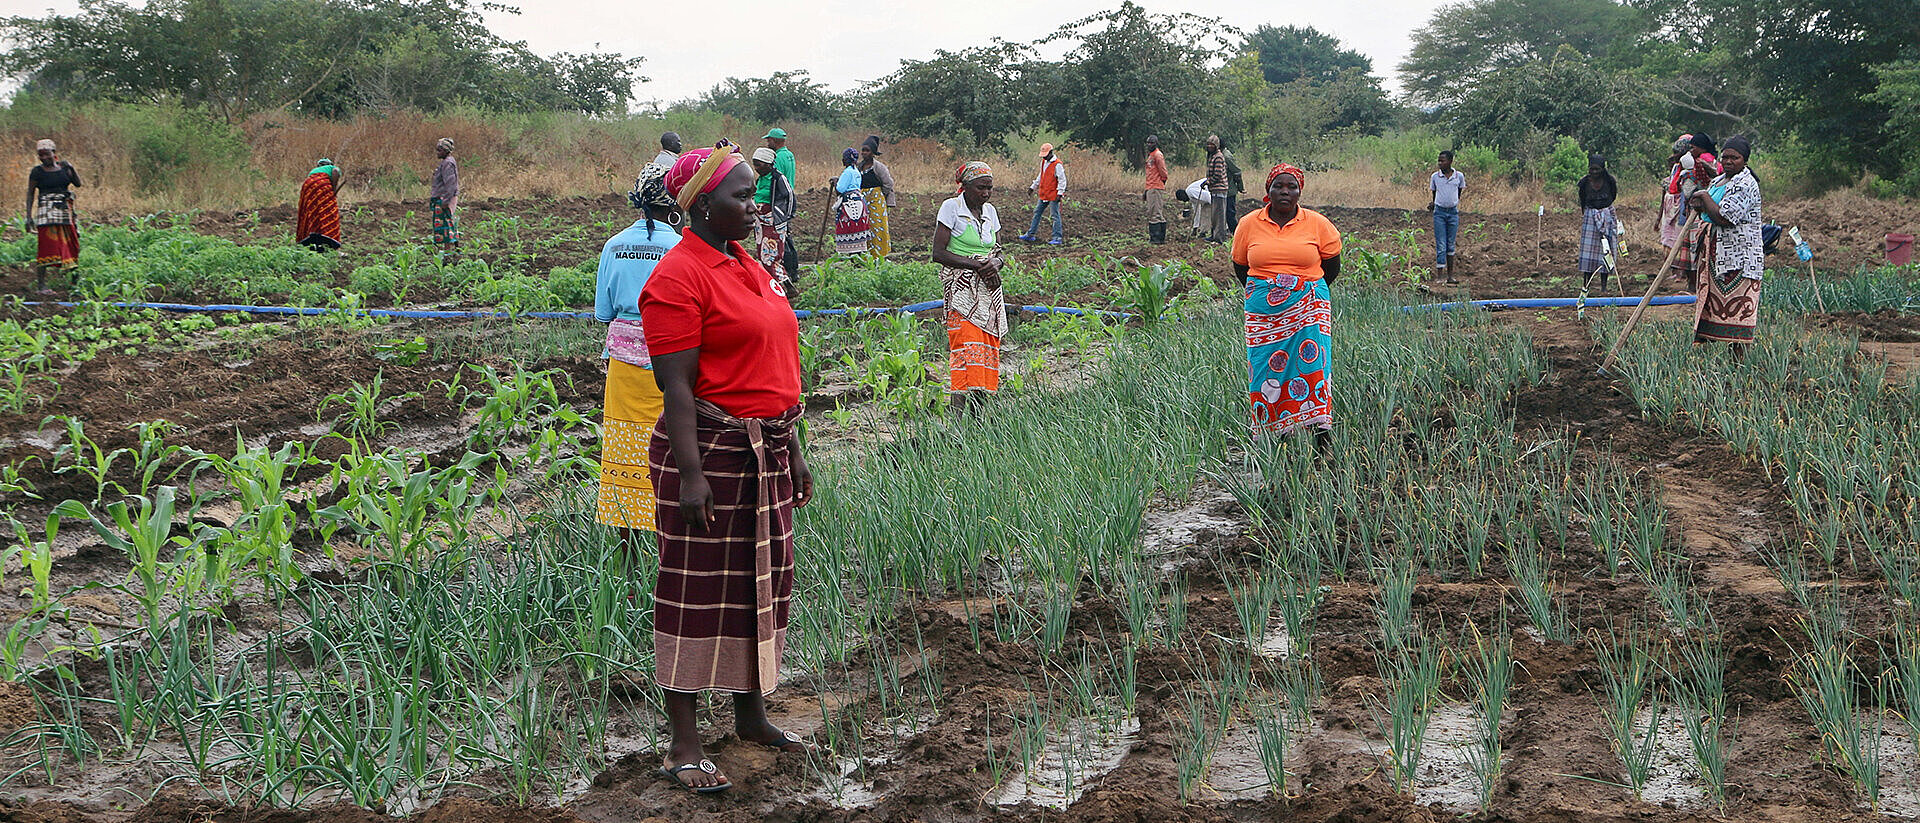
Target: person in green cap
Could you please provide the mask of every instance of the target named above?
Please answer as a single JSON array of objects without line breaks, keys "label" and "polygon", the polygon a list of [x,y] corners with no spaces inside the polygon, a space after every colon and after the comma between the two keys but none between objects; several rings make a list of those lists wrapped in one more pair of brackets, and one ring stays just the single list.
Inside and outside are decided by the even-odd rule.
[{"label": "person in green cap", "polygon": [[[786,131],[780,127],[772,127],[763,138],[766,146],[774,151],[775,155],[773,166],[776,171],[784,176],[789,185],[794,187],[795,213],[797,213],[798,183],[795,154],[786,147],[788,136]],[[799,273],[798,264],[797,243],[787,242],[784,246],[781,263],[789,280],[797,280]]]}]

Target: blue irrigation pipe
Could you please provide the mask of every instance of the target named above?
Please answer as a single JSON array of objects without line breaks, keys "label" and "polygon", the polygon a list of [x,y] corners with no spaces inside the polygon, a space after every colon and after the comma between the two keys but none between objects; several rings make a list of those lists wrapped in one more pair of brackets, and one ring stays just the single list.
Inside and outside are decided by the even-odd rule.
[{"label": "blue irrigation pipe", "polygon": [[[477,310],[361,309],[354,309],[352,313],[361,316],[409,319],[497,319],[520,318],[558,319],[594,319],[593,312],[511,312]],[[208,313],[239,312],[254,314],[304,316],[317,316],[340,313],[340,309],[315,307],[260,306],[236,304],[208,304],[115,302],[109,305],[120,308],[145,309],[187,313]],[[883,315],[897,313],[915,313],[943,308],[945,300],[934,300],[893,308],[853,308],[793,311],[797,319],[830,316]],[[1021,311],[1037,314],[1061,314],[1078,316],[1092,313],[1106,318],[1129,319],[1130,314],[1108,311],[1089,311],[1075,308],[1030,305],[1017,307]],[[26,301],[25,306],[53,306],[72,308],[90,304],[67,301]]]},{"label": "blue irrigation pipe", "polygon": [[[1580,306],[1580,298],[1504,298],[1429,304],[1402,307],[1405,311],[1424,310],[1451,311],[1461,309],[1479,308],[1494,310],[1541,308],[1574,308]],[[1588,307],[1637,306],[1641,298],[1627,297],[1597,297],[1585,299],[1584,303]],[[1650,306],[1678,305],[1692,304],[1697,300],[1695,295],[1683,294],[1657,297],[1648,302]]]}]

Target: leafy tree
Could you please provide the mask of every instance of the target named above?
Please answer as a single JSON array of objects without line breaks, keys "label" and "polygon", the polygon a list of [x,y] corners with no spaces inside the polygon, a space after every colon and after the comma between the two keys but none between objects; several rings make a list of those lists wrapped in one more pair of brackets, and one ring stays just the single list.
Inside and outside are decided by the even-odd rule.
[{"label": "leafy tree", "polygon": [[1020,54],[1020,48],[1000,41],[992,46],[954,52],[938,51],[932,60],[902,62],[900,70],[882,80],[867,102],[865,113],[879,126],[896,134],[942,140],[967,148],[1006,150],[1005,136],[1027,127],[1032,121],[1023,109],[1019,71],[1014,59]]},{"label": "leafy tree", "polygon": [[829,92],[824,84],[813,82],[806,71],[777,72],[766,78],[739,79],[730,77],[704,94],[679,106],[686,109],[715,111],[754,123],[774,123],[798,121],[833,124],[842,120],[848,107],[846,102]]},{"label": "leafy tree", "polygon": [[1566,46],[1558,54],[1540,63],[1503,68],[1485,74],[1470,95],[1446,110],[1443,115],[1456,139],[1490,145],[1533,166],[1561,136],[1571,137],[1588,150],[1611,156],[1655,155],[1664,132],[1654,116],[1655,105],[1645,87],[1627,74],[1598,67]]},{"label": "leafy tree", "polygon": [[1920,56],[1920,0],[1778,0],[1765,4],[1695,4],[1674,0],[1632,0],[1659,24],[1654,39],[1698,50],[1716,50],[1728,56],[1718,68],[1734,81],[1761,90],[1763,116],[1750,118],[1757,133],[1764,127],[1791,134],[1807,145],[1822,147],[1819,155],[1842,171],[1872,170],[1889,177],[1900,175],[1904,161],[1896,147],[1906,135],[1890,123],[1892,100],[1876,94],[1878,85],[1865,81],[1886,67]]},{"label": "leafy tree", "polygon": [[1278,28],[1262,25],[1247,37],[1246,48],[1257,51],[1259,67],[1267,83],[1278,86],[1301,80],[1329,82],[1337,80],[1354,70],[1365,76],[1373,70],[1371,60],[1358,52],[1343,48],[1338,39],[1310,27],[1287,26]]},{"label": "leafy tree", "polygon": [[1909,195],[1920,195],[1920,60],[1903,60],[1872,67],[1876,83],[1874,90],[1865,96],[1866,102],[1884,107],[1890,112],[1885,128],[1892,136],[1886,151],[1904,168],[1897,185]]},{"label": "leafy tree", "polygon": [[0,55],[0,72],[22,79],[26,92],[77,99],[153,102],[174,101],[206,109],[231,123],[261,111],[293,108],[325,115],[345,114],[363,107],[410,106],[431,110],[461,103],[505,110],[572,109],[592,113],[622,112],[633,94],[640,59],[611,54],[537,56],[520,43],[505,42],[485,28],[473,0],[154,0],[138,6],[124,0],[83,0],[77,14],[0,18],[0,35],[15,45]]},{"label": "leafy tree", "polygon": [[1044,96],[1038,108],[1052,125],[1082,143],[1121,151],[1135,166],[1142,160],[1145,136],[1158,133],[1164,146],[1195,141],[1217,112],[1207,91],[1207,65],[1221,57],[1238,38],[1235,30],[1216,19],[1187,14],[1155,15],[1127,0],[1118,8],[1069,23],[1034,44],[1040,46],[1062,41],[1079,40],[1055,71],[1027,70],[1041,84],[1028,84]]},{"label": "leafy tree", "polygon": [[1426,26],[1413,32],[1413,47],[1399,68],[1404,88],[1413,102],[1446,107],[1475,98],[1492,75],[1544,63],[1566,48],[1583,61],[1609,66],[1617,55],[1630,53],[1638,37],[1649,28],[1641,12],[1609,0],[1469,0],[1440,8]]}]

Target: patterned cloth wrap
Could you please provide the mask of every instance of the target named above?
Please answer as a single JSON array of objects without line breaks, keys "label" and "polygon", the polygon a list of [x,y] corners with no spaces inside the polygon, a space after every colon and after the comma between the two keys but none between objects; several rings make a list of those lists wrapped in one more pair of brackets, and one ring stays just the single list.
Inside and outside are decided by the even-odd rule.
[{"label": "patterned cloth wrap", "polygon": [[664,432],[655,429],[648,458],[658,499],[657,516],[659,563],[655,593],[655,681],[661,688],[678,692],[715,691],[772,693],[778,683],[794,579],[793,522],[794,483],[790,470],[790,434],[803,409],[798,404],[776,418],[736,419],[708,401],[696,398],[697,430],[703,473],[712,491],[714,518],[703,531],[686,522],[680,510],[680,475]]},{"label": "patterned cloth wrap", "polygon": [[1583,214],[1579,251],[1577,260],[1579,271],[1583,274],[1590,274],[1604,268],[1608,268],[1602,246],[1603,238],[1611,245],[1617,242],[1617,220],[1612,207],[1598,209],[1584,209]]},{"label": "patterned cloth wrap", "polygon": [[872,227],[867,215],[867,203],[859,190],[841,194],[836,206],[835,243],[835,254],[849,255],[867,252],[873,235]]},{"label": "patterned cloth wrap", "polygon": [[71,197],[68,193],[58,192],[43,192],[39,194],[33,222],[36,227],[71,225],[75,225],[75,215],[71,202]]},{"label": "patterned cloth wrap", "polygon": [[884,188],[874,187],[859,190],[866,205],[867,220],[871,228],[871,238],[867,252],[873,256],[883,258],[891,253],[891,241],[885,192]]},{"label": "patterned cloth wrap", "polygon": [[434,197],[429,199],[432,218],[433,239],[436,245],[452,246],[459,244],[459,235],[456,221],[451,207],[442,198]]},{"label": "patterned cloth wrap", "polygon": [[616,319],[609,322],[603,356],[646,369],[652,368],[650,354],[647,347],[641,322],[634,320]]},{"label": "patterned cloth wrap", "polygon": [[1271,279],[1249,278],[1244,304],[1248,354],[1253,435],[1285,434],[1304,428],[1332,429],[1332,421],[1328,374],[1331,324],[1330,294],[1324,280],[1305,281],[1284,273]]}]

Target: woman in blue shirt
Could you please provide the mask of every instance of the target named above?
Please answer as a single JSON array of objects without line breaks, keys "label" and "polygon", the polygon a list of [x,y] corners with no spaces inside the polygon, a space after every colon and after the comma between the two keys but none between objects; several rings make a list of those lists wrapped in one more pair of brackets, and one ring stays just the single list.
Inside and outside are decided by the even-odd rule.
[{"label": "woman in blue shirt", "polygon": [[652,530],[655,525],[655,497],[647,463],[647,453],[653,430],[663,408],[663,395],[656,382],[643,333],[638,298],[659,259],[681,240],[676,230],[682,219],[678,207],[663,185],[667,168],[648,165],[642,170],[628,199],[643,212],[641,219],[606,242],[598,265],[595,307],[595,318],[609,324],[603,357],[608,359],[603,411],[601,476],[595,521],[621,530],[623,543],[632,549],[639,529]]},{"label": "woman in blue shirt", "polygon": [[873,233],[861,188],[861,174],[856,165],[860,155],[855,149],[847,148],[842,155],[844,169],[834,185],[839,198],[836,207],[835,250],[836,255],[857,255],[866,253]]}]

